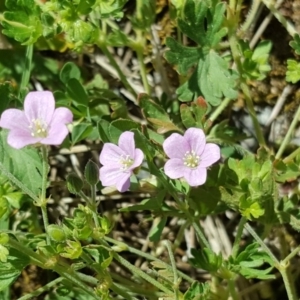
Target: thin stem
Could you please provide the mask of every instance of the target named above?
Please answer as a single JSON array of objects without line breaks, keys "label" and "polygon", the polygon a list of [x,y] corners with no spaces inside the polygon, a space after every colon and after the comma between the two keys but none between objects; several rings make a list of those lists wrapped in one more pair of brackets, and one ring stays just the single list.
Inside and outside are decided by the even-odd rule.
[{"label": "thin stem", "polygon": [[143,45],[141,45],[140,45],[139,49],[136,50],[138,60],[140,68],[140,71],[144,88],[145,88],[147,94],[150,95],[151,95],[151,88],[148,81],[147,76],[146,67],[144,61],[143,48],[142,48],[140,49],[141,46],[143,47]]},{"label": "thin stem", "polygon": [[118,74],[120,79],[127,90],[136,98],[137,98],[137,94],[127,80],[126,76],[123,73],[115,59],[108,49],[107,46],[103,43],[99,43],[98,45],[104,54],[108,59],[111,65],[114,67]]},{"label": "thin stem", "polygon": [[291,161],[297,156],[300,154],[300,147],[299,147],[289,155],[282,160],[284,161],[282,162],[287,163]]},{"label": "thin stem", "polygon": [[32,45],[28,45],[26,48],[25,61],[24,72],[23,72],[20,86],[19,93],[19,98],[23,99],[23,94],[29,82],[30,78],[31,69],[33,53],[33,43]]},{"label": "thin stem", "polygon": [[242,90],[245,97],[245,102],[252,120],[256,134],[257,139],[260,146],[265,146],[266,148],[266,145],[262,130],[257,118],[256,113],[254,109],[253,102],[251,96],[250,91],[247,85],[241,75],[242,75],[243,71],[240,54],[239,51],[237,44],[238,44],[235,34],[231,29],[231,33],[229,39],[229,41],[233,58],[237,67],[237,69],[240,75],[240,79],[241,81],[240,86]]},{"label": "thin stem", "polygon": [[48,283],[34,291],[23,296],[17,299],[20,300],[25,300],[32,299],[40,295],[46,291],[50,289],[50,288],[55,286],[63,280],[65,279],[62,277],[60,277]]},{"label": "thin stem", "polygon": [[286,147],[290,141],[292,134],[299,120],[300,116],[300,104],[299,106],[294,117],[292,122],[289,128],[287,133],[284,138],[277,153],[276,154],[275,158],[278,159],[281,157]]},{"label": "thin stem", "polygon": [[300,250],[300,246],[299,246],[295,248],[290,254],[286,256],[286,258],[282,260],[282,263],[287,264],[293,257],[297,255]]},{"label": "thin stem", "polygon": [[284,282],[285,287],[288,297],[289,300],[298,300],[297,294],[295,288],[294,281],[291,275],[290,270],[289,264],[287,265],[280,264],[283,266],[277,269],[280,271],[280,272]]},{"label": "thin stem", "polygon": [[225,98],[221,103],[213,112],[210,116],[209,119],[212,122],[214,122],[217,118],[225,109],[232,100],[233,99]]},{"label": "thin stem", "polygon": [[233,300],[239,300],[239,297],[236,291],[235,286],[235,281],[231,279],[231,280],[228,281],[229,290]]},{"label": "thin stem", "polygon": [[99,228],[100,226],[98,216],[97,210],[96,197],[96,187],[95,185],[91,185],[91,199],[92,205],[91,210],[92,208],[93,217],[96,227]]},{"label": "thin stem", "polygon": [[[126,245],[126,250],[130,252],[131,253],[136,254],[147,259],[151,261],[156,261],[163,265],[167,270],[172,271],[172,267],[163,261],[147,253],[134,248]],[[179,276],[191,283],[193,283],[195,280],[190,277],[184,273],[178,270],[177,272]],[[108,242],[117,245],[121,243],[109,237],[105,236],[104,239]]]},{"label": "thin stem", "polygon": [[230,255],[234,258],[236,258],[240,245],[240,243],[244,227],[247,221],[246,218],[242,217],[240,220],[238,227],[237,233],[235,239],[232,250],[232,255]]},{"label": "thin stem", "polygon": [[263,241],[257,234],[253,229],[247,222],[245,225],[245,227],[247,230],[260,245],[264,250],[270,257],[273,260],[275,267],[278,267],[280,263],[276,257],[275,257],[271,251]]},{"label": "thin stem", "polygon": [[261,1],[259,0],[253,0],[251,6],[251,7],[244,23],[241,27],[241,31],[244,33],[249,29],[252,24],[253,26],[253,21],[256,19],[257,15],[260,5]]},{"label": "thin stem", "polygon": [[47,244],[50,245],[50,238],[48,234],[47,229],[49,225],[47,210],[47,204],[46,193],[47,183],[49,168],[48,163],[48,159],[47,146],[42,145],[41,149],[42,153],[42,187],[40,199],[37,205],[41,207],[43,222],[46,234],[46,236]]},{"label": "thin stem", "polygon": [[177,269],[175,260],[174,255],[172,250],[172,246],[170,242],[171,241],[166,240],[165,243],[166,246],[169,254],[171,264],[173,271],[173,288],[174,292],[175,300],[178,300],[179,299],[178,288],[178,280]]},{"label": "thin stem", "polygon": [[0,170],[2,174],[3,175],[7,178],[15,185],[18,187],[26,194],[30,197],[36,202],[40,201],[39,200],[39,198],[31,191],[20,181],[11,173],[7,170],[1,162],[0,163]]},{"label": "thin stem", "polygon": [[113,253],[114,258],[121,264],[129,270],[135,275],[137,275],[153,285],[162,291],[168,294],[172,294],[173,293],[162,284],[144,272],[139,268],[136,267],[130,263],[125,259],[117,253]]}]

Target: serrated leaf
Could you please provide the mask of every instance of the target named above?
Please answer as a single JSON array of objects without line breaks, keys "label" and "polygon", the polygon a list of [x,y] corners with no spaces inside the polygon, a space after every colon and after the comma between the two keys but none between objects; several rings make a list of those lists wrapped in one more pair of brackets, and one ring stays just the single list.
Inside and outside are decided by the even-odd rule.
[{"label": "serrated leaf", "polygon": [[287,68],[286,77],[286,81],[294,83],[298,82],[300,79],[300,63],[296,63],[298,62],[292,59],[288,59],[287,62]]},{"label": "serrated leaf", "polygon": [[221,102],[223,97],[227,97],[231,99],[235,99],[238,94],[236,90],[236,83],[237,75],[230,71],[227,62],[212,49],[203,59],[200,59],[197,68],[189,80],[185,84],[178,88],[176,92],[179,96],[179,100],[184,101],[189,101],[196,97],[203,95],[207,102],[213,106],[219,105]]},{"label": "serrated leaf", "polygon": [[7,131],[2,130],[0,134],[0,160],[4,167],[20,181],[30,190],[35,194],[39,195],[41,189],[42,181],[41,175],[42,173],[42,161],[37,149],[32,147],[30,148],[28,147],[20,149],[15,149],[11,147],[7,144]]},{"label": "serrated leaf", "polygon": [[184,295],[184,300],[206,300],[211,299],[210,285],[207,283],[200,283],[195,281]]},{"label": "serrated leaf", "polygon": [[40,18],[40,11],[39,7],[34,0],[6,0],[5,4],[8,10],[4,12],[3,17],[2,24],[3,28],[3,34],[13,38],[24,45],[29,45],[35,43],[42,34],[43,30]]}]

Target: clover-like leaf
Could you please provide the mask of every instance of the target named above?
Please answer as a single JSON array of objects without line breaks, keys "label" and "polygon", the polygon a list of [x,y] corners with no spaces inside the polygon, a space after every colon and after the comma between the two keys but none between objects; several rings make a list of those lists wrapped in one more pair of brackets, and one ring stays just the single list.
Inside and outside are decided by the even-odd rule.
[{"label": "clover-like leaf", "polygon": [[300,35],[298,34],[297,33],[294,37],[294,40],[289,43],[289,45],[295,50],[296,54],[300,55]]},{"label": "clover-like leaf", "polygon": [[287,68],[286,77],[286,81],[294,83],[298,82],[300,79],[300,63],[296,63],[298,62],[292,59],[288,59],[287,62]]},{"label": "clover-like leaf", "polygon": [[40,36],[42,35],[43,31],[42,24],[40,18],[40,9],[34,0],[6,0],[7,11],[5,11],[3,15],[3,19],[1,23],[4,28],[2,32],[6,35],[13,38],[24,45],[29,45],[35,43]]}]

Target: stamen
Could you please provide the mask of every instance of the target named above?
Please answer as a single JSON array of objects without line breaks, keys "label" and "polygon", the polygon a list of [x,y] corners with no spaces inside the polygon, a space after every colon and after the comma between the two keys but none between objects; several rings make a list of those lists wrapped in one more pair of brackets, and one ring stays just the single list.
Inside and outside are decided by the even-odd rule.
[{"label": "stamen", "polygon": [[200,162],[200,156],[197,155],[194,150],[190,151],[187,151],[184,156],[183,159],[185,167],[186,166],[193,169],[194,168],[198,167],[198,166]]},{"label": "stamen", "polygon": [[39,138],[43,138],[47,137],[48,133],[48,127],[46,123],[42,120],[40,119],[33,119],[30,124],[29,127],[31,131],[31,136]]},{"label": "stamen", "polygon": [[121,165],[120,170],[123,171],[127,171],[132,165],[134,161],[129,155],[121,155],[120,160],[121,161],[119,161]]}]

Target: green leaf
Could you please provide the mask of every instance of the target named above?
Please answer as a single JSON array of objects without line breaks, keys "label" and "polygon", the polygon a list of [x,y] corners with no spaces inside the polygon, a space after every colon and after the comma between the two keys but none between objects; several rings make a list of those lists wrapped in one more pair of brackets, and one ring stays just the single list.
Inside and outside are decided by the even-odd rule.
[{"label": "green leaf", "polygon": [[101,16],[101,18],[108,18],[112,17],[117,18],[122,18],[123,14],[123,10],[122,9],[127,0],[96,0],[97,5],[99,5],[99,12]]},{"label": "green leaf", "polygon": [[41,189],[42,181],[41,175],[42,173],[42,161],[37,149],[32,147],[27,147],[20,149],[15,149],[11,147],[7,144],[7,131],[2,130],[0,134],[0,161],[7,170],[12,174],[20,181],[30,190],[35,194],[39,195]]},{"label": "green leaf", "polygon": [[0,219],[9,212],[9,204],[7,200],[3,197],[0,197]]},{"label": "green leaf", "polygon": [[82,123],[78,124],[72,128],[72,135],[71,133],[72,140],[72,144],[74,145],[80,141],[88,137],[93,130],[93,128],[92,124],[88,123]]},{"label": "green leaf", "polygon": [[170,37],[169,36],[166,40],[166,45],[170,48],[168,49],[170,50],[166,51],[165,56],[168,62],[174,65],[178,66],[177,70],[179,74],[186,75],[189,69],[198,63],[199,59],[202,55],[202,51],[200,48],[188,47],[184,46],[179,43],[174,39]]},{"label": "green leaf", "polygon": [[4,83],[0,83],[0,93],[1,97],[0,106],[0,113],[2,113],[7,107],[12,98],[12,83],[8,82],[2,82]]},{"label": "green leaf", "polygon": [[300,63],[296,63],[298,62],[292,59],[288,59],[287,62],[287,68],[286,77],[286,81],[294,83],[298,82],[300,79]]},{"label": "green leaf", "polygon": [[150,241],[154,242],[158,242],[160,241],[162,232],[165,227],[166,223],[168,218],[166,217],[156,217],[158,218],[154,219],[152,228],[150,230],[148,236]]},{"label": "green leaf", "polygon": [[101,119],[100,119],[97,126],[100,138],[103,143],[107,143],[110,142],[109,133],[109,131],[110,121],[107,120],[103,118]]},{"label": "green leaf", "polygon": [[88,102],[89,100],[86,92],[84,87],[83,87],[78,79],[74,78],[70,78],[67,83],[67,91],[69,95],[74,101],[76,105],[78,105],[86,107],[88,106]]},{"label": "green leaf", "polygon": [[191,286],[186,292],[183,299],[186,300],[207,300],[211,299],[210,285],[207,283],[200,283],[195,281]]},{"label": "green leaf", "polygon": [[81,74],[80,70],[77,65],[72,62],[67,62],[62,68],[60,72],[60,80],[65,84],[67,84],[70,79],[73,78],[80,80]]},{"label": "green leaf", "polygon": [[34,0],[6,0],[5,4],[8,10],[3,13],[3,19],[1,23],[4,28],[2,32],[6,35],[13,38],[24,45],[29,45],[35,43],[42,34],[43,30],[40,18],[40,11],[39,7]]},{"label": "green leaf", "polygon": [[200,59],[197,68],[194,73],[191,77],[185,84],[178,88],[176,92],[179,96],[179,100],[184,101],[189,101],[196,97],[200,96],[202,94],[208,103],[214,106],[219,105],[223,97],[227,97],[231,99],[235,99],[238,94],[236,90],[235,91],[237,75],[229,70],[228,64],[222,57],[218,55],[215,51],[211,50],[203,59]]},{"label": "green leaf", "polygon": [[299,34],[295,34],[294,36],[294,40],[289,43],[290,46],[295,50],[296,54],[300,55],[300,36]]},{"label": "green leaf", "polygon": [[192,249],[191,248],[191,253],[194,257],[189,259],[191,260],[189,260],[194,267],[203,269],[208,271],[211,273],[215,273],[218,271],[222,264],[222,255],[220,254],[216,254],[211,250],[207,248],[205,248],[200,250]]},{"label": "green leaf", "polygon": [[141,126],[137,123],[131,120],[125,119],[117,119],[119,120],[112,121],[109,126],[108,130],[109,138],[111,142],[117,144],[120,136],[124,131],[129,131],[133,129],[137,129]]},{"label": "green leaf", "polygon": [[207,47],[212,48],[218,45],[221,40],[227,33],[227,29],[223,27],[224,15],[226,8],[225,4],[222,2],[217,3],[217,1],[201,0],[202,1],[187,0],[185,4],[184,11],[184,19],[179,19],[178,24],[182,32],[184,33],[202,47]]},{"label": "green leaf", "polygon": [[149,96],[145,94],[141,94],[139,98],[139,104],[145,117],[153,126],[157,131],[159,133],[165,133],[171,131],[181,131],[170,119],[168,115],[161,106],[156,103],[152,100],[151,100]]}]

